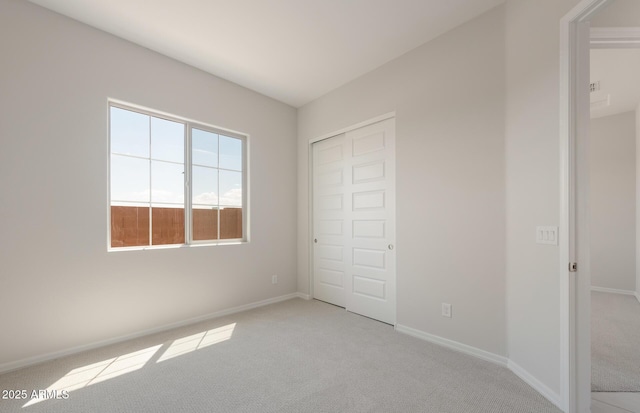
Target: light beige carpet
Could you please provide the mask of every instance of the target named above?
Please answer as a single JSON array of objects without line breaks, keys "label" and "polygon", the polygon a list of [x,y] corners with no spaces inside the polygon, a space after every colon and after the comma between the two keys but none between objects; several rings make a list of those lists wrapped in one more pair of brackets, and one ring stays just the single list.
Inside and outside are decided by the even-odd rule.
[{"label": "light beige carpet", "polygon": [[226,412],[450,412],[559,413],[558,409],[505,368],[395,332],[392,327],[321,302],[296,299],[285,302],[50,362],[0,376],[0,389],[35,389],[76,388],[63,400],[0,401],[0,412],[110,413],[127,412],[173,413]]},{"label": "light beige carpet", "polygon": [[634,296],[597,292],[592,292],[591,310],[592,392],[640,392],[640,303]]}]

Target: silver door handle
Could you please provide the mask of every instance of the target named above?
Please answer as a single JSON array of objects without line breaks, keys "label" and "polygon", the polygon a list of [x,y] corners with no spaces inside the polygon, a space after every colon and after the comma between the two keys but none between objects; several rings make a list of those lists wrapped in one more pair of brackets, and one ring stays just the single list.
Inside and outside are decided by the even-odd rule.
[{"label": "silver door handle", "polygon": [[389,244],[388,247],[389,250],[393,250],[394,249],[394,245],[393,244]]},{"label": "silver door handle", "polygon": [[318,243],[318,239],[316,238],[314,238],[314,243]]}]

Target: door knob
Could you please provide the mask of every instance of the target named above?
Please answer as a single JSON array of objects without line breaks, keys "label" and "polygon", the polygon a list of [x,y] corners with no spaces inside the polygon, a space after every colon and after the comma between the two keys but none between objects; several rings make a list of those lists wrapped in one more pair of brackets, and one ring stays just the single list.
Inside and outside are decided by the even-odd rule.
[{"label": "door knob", "polygon": [[393,244],[389,244],[388,247],[389,250],[393,250],[394,249],[394,245]]}]

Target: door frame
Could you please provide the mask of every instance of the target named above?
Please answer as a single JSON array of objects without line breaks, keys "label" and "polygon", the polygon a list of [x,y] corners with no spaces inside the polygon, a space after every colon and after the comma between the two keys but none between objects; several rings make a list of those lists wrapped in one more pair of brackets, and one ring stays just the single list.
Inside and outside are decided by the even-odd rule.
[{"label": "door frame", "polygon": [[[562,407],[565,412],[574,413],[590,412],[591,394],[590,303],[590,286],[588,228],[587,223],[588,205],[585,201],[588,194],[588,146],[588,134],[590,118],[589,90],[585,87],[589,82],[589,58],[590,40],[589,21],[595,14],[614,0],[583,0],[560,20],[560,131],[559,135],[560,151],[560,239],[559,269],[560,291],[560,359],[561,365],[560,392]],[[577,272],[570,272],[569,265],[574,262],[578,263]]]},{"label": "door frame", "polygon": [[615,49],[634,48],[640,48],[640,27],[596,27],[590,29],[590,45],[591,49],[604,49],[611,48]]},{"label": "door frame", "polygon": [[[309,213],[308,216],[308,247],[309,265],[308,269],[309,273],[309,295],[312,300],[314,297],[314,245],[313,241],[314,235],[313,231],[314,215],[314,198],[313,173],[314,169],[313,154],[313,144],[320,141],[367,126],[396,117],[396,112],[392,111],[366,120],[332,132],[321,135],[315,138],[310,139],[308,143],[308,189],[309,187],[308,196]],[[396,275],[396,299],[395,301],[397,309],[397,272]]]}]

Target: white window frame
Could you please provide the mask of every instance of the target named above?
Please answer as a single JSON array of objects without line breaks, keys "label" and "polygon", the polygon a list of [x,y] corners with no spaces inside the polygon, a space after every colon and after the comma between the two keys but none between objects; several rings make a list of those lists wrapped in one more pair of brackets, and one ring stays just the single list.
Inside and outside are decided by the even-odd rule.
[{"label": "white window frame", "polygon": [[[107,251],[123,251],[157,249],[240,244],[249,242],[249,138],[248,134],[166,113],[109,98],[107,108],[108,153],[107,166]],[[153,117],[183,124],[185,128],[184,145],[185,184],[184,191],[184,210],[185,244],[180,244],[147,245],[141,246],[112,247],[111,240],[111,131],[111,107],[134,112]],[[218,201],[218,239],[212,240],[193,240],[192,189],[191,185],[192,167],[191,145],[192,139],[191,135],[193,128],[237,139],[242,141],[242,237],[231,239],[219,239],[220,233],[220,204]],[[152,229],[153,223],[150,215],[150,238],[148,242],[152,243]],[[216,167],[217,172],[227,169]],[[150,212],[152,208],[152,202],[149,202]]]}]

